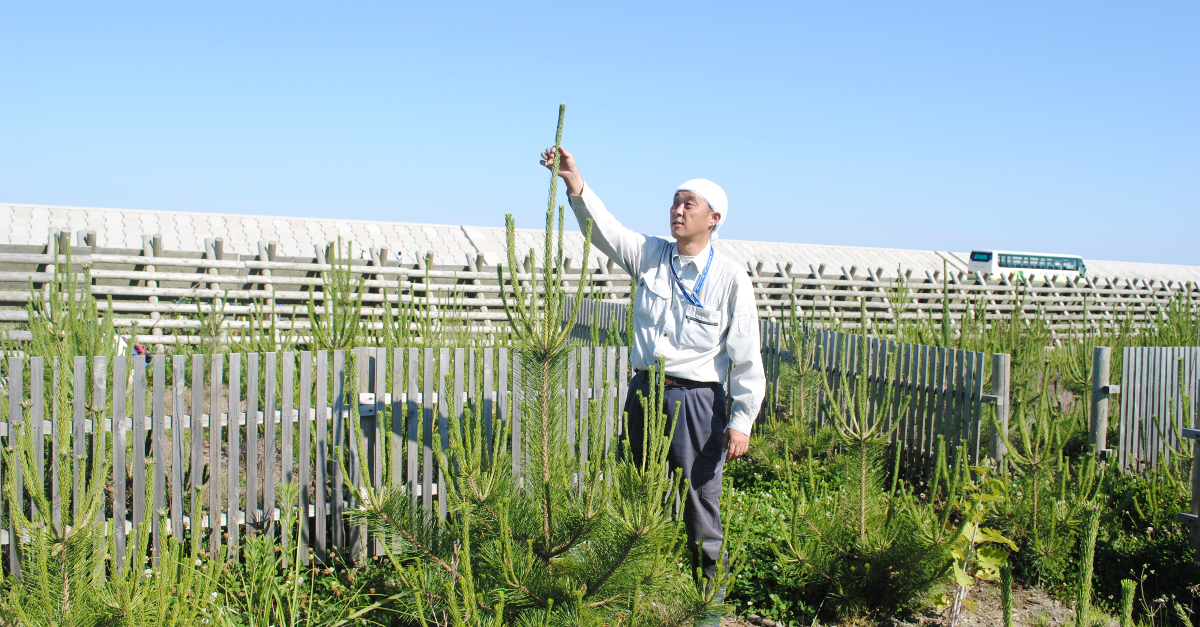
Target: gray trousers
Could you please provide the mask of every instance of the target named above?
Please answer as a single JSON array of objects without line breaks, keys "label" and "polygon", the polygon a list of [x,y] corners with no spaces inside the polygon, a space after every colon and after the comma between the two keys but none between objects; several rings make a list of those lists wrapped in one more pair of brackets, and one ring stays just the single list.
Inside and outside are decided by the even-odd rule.
[{"label": "gray trousers", "polygon": [[[672,471],[678,467],[690,481],[684,502],[683,516],[692,560],[692,573],[698,567],[702,568],[704,577],[711,580],[715,575],[717,561],[721,554],[723,535],[719,511],[724,453],[723,440],[727,422],[725,393],[721,384],[713,383],[697,387],[666,387],[663,409],[667,416],[668,434],[679,403],[678,422],[670,447],[669,462]],[[644,416],[638,393],[648,396],[649,384],[645,375],[639,373],[631,382],[625,408],[629,418],[627,436],[635,463],[641,463]]]}]

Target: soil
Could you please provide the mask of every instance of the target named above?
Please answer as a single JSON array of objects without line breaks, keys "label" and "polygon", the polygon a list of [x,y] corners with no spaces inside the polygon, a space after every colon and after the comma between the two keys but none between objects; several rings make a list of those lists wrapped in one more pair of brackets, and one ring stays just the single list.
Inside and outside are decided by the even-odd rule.
[{"label": "soil", "polygon": [[[1043,590],[1035,588],[1018,588],[1013,590],[1013,627],[1055,627],[1073,625],[1075,620],[1073,605],[1051,597]],[[976,611],[967,613],[959,623],[960,627],[1003,627],[1003,616],[1000,601],[1000,590],[997,584],[986,583],[974,589],[968,598],[978,603]],[[948,610],[938,611],[932,609],[916,614],[888,619],[878,623],[879,627],[930,627],[949,624]],[[727,617],[721,621],[721,627],[744,627],[771,626],[770,622],[752,615],[741,617]],[[871,624],[865,621],[855,621],[847,625],[861,626]],[[1115,618],[1109,620],[1106,627],[1116,627],[1118,622]]]},{"label": "soil", "polygon": [[[1074,625],[1075,617],[1074,603],[1051,597],[1043,590],[1036,588],[1014,588],[1013,593],[1013,626],[1032,627],[1051,627]],[[998,584],[989,583],[972,590],[971,598],[979,604],[975,612],[968,613],[959,623],[961,627],[1003,627],[1003,615],[1000,600],[1000,588]],[[894,621],[894,625],[948,624],[948,610],[939,613],[928,612],[915,621],[908,622]],[[1119,623],[1115,618],[1109,620],[1106,627],[1116,627]]]}]

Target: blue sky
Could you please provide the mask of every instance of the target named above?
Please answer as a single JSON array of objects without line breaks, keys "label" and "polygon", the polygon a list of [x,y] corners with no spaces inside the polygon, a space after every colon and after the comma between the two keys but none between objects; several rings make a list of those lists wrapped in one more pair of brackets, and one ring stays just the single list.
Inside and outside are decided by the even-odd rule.
[{"label": "blue sky", "polygon": [[0,202],[497,225],[514,212],[520,226],[537,227],[543,220],[547,174],[535,163],[538,150],[552,143],[557,103],[568,103],[564,144],[578,156],[584,176],[621,220],[644,232],[663,233],[673,187],[691,177],[707,177],[725,186],[731,200],[727,238],[951,250],[989,247],[1082,254],[1086,257],[1200,265],[1200,5],[1194,2],[562,3],[531,4],[369,3],[5,3],[0,27]]}]

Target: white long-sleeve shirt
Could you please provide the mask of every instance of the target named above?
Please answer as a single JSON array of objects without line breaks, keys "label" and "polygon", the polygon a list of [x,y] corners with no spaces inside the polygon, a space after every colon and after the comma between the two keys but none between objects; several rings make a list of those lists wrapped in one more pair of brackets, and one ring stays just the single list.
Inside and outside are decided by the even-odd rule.
[{"label": "white long-sleeve shirt", "polygon": [[698,295],[702,308],[689,303],[672,277],[672,265],[687,289],[692,290],[709,258],[710,244],[689,262],[680,257],[675,242],[637,233],[623,226],[606,208],[590,187],[586,186],[580,196],[569,195],[569,200],[582,229],[589,217],[593,222],[592,241],[600,250],[624,269],[637,283],[634,332],[635,338],[631,359],[634,368],[647,369],[663,357],[666,374],[695,381],[727,383],[733,407],[727,427],[746,434],[750,433],[765,394],[765,376],[761,358],[757,312],[753,289],[746,272],[719,251],[714,251],[711,267]]}]

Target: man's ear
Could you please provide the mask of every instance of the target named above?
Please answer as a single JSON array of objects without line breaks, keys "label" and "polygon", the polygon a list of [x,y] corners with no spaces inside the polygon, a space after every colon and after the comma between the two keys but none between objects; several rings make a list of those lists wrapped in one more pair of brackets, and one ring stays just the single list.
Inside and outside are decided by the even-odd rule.
[{"label": "man's ear", "polygon": [[721,217],[720,213],[714,211],[710,211],[709,218],[710,225],[710,230],[715,229],[717,225],[719,225]]}]

